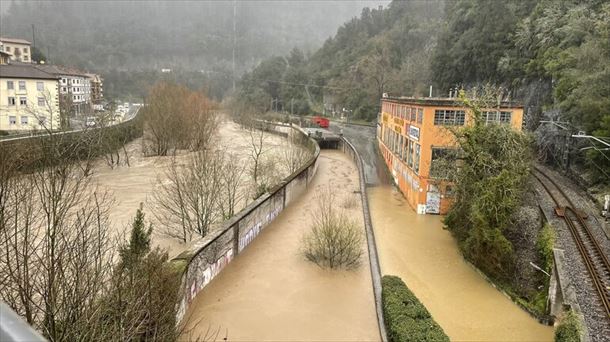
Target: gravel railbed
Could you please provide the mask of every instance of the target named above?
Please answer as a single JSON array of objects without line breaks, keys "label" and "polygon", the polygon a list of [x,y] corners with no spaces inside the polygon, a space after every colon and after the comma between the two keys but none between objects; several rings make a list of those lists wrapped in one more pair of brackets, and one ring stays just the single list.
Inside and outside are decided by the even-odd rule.
[{"label": "gravel railbed", "polygon": [[[565,257],[565,263],[564,267],[574,287],[577,301],[581,308],[590,338],[591,342],[604,341],[610,341],[610,321],[599,302],[598,295],[594,288],[587,270],[570,232],[563,220],[554,214],[554,204],[539,182],[536,186],[539,194],[539,202],[557,233],[556,248],[564,249]],[[593,234],[607,255],[610,255],[610,242],[607,236],[602,230],[599,215],[596,211],[595,206],[586,195],[569,180],[555,172],[544,168],[545,172],[552,177],[570,198],[576,207],[586,212],[589,216],[587,222]]]}]

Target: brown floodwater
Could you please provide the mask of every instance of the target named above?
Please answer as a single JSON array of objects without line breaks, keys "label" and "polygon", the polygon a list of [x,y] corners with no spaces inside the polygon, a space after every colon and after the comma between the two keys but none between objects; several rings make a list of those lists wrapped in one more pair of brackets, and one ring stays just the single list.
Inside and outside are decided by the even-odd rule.
[{"label": "brown floodwater", "polygon": [[[353,192],[359,190],[357,169],[348,157],[340,152],[324,150],[320,155],[318,171],[307,191],[287,208],[195,298],[186,314],[188,332],[183,335],[184,340],[200,337],[209,332],[219,331],[218,340],[227,337],[230,341],[378,341],[379,337],[371,279],[365,244],[363,244],[363,263],[358,269],[351,271],[333,271],[325,270],[304,259],[300,252],[300,242],[303,235],[310,227],[312,214],[315,209],[315,194],[329,185],[333,188],[339,206],[343,207],[349,197],[359,196]],[[360,201],[352,201],[346,210],[348,215],[362,224],[363,220]]]},{"label": "brown floodwater", "polygon": [[385,185],[368,189],[369,202],[381,266],[382,274],[395,275],[400,276],[442,327],[452,341],[553,341],[553,328],[539,323],[486,281],[474,268],[465,262],[459,251],[455,241],[448,231],[443,229],[442,217],[430,215],[417,215],[400,194],[391,186]]},{"label": "brown floodwater", "polygon": [[[126,147],[129,156],[130,166],[124,165],[110,169],[103,157],[97,160],[93,174],[93,181],[102,189],[109,191],[114,199],[114,203],[109,212],[113,230],[112,234],[124,234],[128,236],[131,229],[130,225],[141,202],[147,218],[155,227],[159,228],[160,224],[155,218],[152,212],[154,205],[153,193],[158,187],[158,182],[166,179],[165,171],[171,160],[171,156],[157,157],[145,157],[142,153],[142,138],[129,143]],[[222,121],[216,140],[217,147],[221,147],[234,156],[238,160],[234,160],[235,165],[247,165],[251,164],[250,153],[251,147],[249,134],[235,123],[230,121]],[[168,251],[170,258],[182,252],[190,246],[179,241],[160,234],[160,229],[155,229],[153,233],[152,243]],[[280,136],[272,134],[266,134],[264,140],[265,151],[264,157],[278,158],[282,150],[287,143],[286,139]],[[247,171],[241,176],[244,180],[244,187],[249,186],[250,179]],[[177,157],[180,163],[186,161],[189,153],[182,153]],[[279,170],[278,178],[283,178],[290,173],[286,170]],[[246,204],[242,201],[236,211],[238,211]]]}]

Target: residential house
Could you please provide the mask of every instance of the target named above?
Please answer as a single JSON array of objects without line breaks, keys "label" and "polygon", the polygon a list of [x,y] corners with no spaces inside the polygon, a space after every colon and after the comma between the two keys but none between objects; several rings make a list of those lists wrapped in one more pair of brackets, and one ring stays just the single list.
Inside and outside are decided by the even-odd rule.
[{"label": "residential house", "polygon": [[55,65],[50,65],[40,64],[35,67],[47,73],[57,76],[59,79],[59,88],[60,100],[62,104],[62,109],[70,111],[70,116],[84,115],[88,113],[91,107],[91,85],[90,80],[86,73],[75,68]]},{"label": "residential house", "polygon": [[0,37],[0,50],[10,55],[10,59],[26,63],[32,63],[31,52],[31,44],[28,40],[14,38]]},{"label": "residential house", "polygon": [[40,70],[31,64],[10,64],[0,63],[0,130],[5,131],[48,130],[56,130],[60,128],[60,114],[58,88],[58,77]]}]

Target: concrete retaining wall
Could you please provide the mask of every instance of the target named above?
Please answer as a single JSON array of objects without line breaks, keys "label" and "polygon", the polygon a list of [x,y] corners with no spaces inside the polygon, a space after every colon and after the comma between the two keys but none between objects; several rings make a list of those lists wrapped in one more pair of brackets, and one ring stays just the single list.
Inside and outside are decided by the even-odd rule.
[{"label": "concrete retaining wall", "polygon": [[346,138],[342,137],[340,148],[342,151],[350,156],[357,166],[359,174],[359,179],[362,205],[364,218],[370,266],[372,282],[375,300],[376,312],[378,323],[381,341],[386,342],[388,341],[383,313],[381,275],[380,267],[376,245],[375,237],[369,209],[368,202],[368,198],[366,190],[366,183],[363,162],[359,154],[355,148]]},{"label": "concrete retaining wall", "polygon": [[182,281],[180,290],[181,294],[178,305],[177,322],[181,321],[196,295],[229,263],[253,241],[279,214],[288,205],[304,192],[317,170],[318,158],[320,150],[315,141],[307,137],[306,133],[298,127],[294,126],[266,122],[264,129],[273,133],[293,135],[304,137],[303,143],[314,152],[312,157],[299,169],[284,179],[278,184],[227,221],[223,223],[222,228],[209,234],[193,247],[174,258],[172,262],[183,269]]},{"label": "concrete retaining wall", "polygon": [[[9,138],[0,140],[0,148],[12,151],[19,158],[15,162],[19,164],[20,169],[26,171],[39,166],[52,164],[58,159],[48,153],[50,152],[57,153],[74,160],[84,157],[88,158],[102,155],[114,151],[119,148],[125,143],[142,136],[143,132],[143,117],[138,112],[132,119],[112,126],[69,131],[25,137]],[[106,144],[99,144],[104,140]]]}]

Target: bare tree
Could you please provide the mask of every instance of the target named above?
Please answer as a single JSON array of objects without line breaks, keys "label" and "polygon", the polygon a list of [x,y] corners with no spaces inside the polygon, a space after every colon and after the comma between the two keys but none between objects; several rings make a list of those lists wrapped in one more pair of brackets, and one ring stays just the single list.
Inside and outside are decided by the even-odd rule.
[{"label": "bare tree", "polygon": [[[41,153],[60,159],[51,164],[44,160],[29,174],[15,174],[6,181],[8,196],[2,198],[1,208],[10,208],[11,214],[1,220],[0,242],[3,253],[0,262],[0,271],[3,275],[0,285],[0,296],[17,312],[21,314],[50,340],[55,341],[93,339],[95,335],[88,335],[95,330],[90,319],[101,304],[94,299],[101,293],[112,262],[112,244],[107,235],[108,228],[108,210],[111,200],[107,194],[92,187],[88,176],[81,168],[77,158],[63,149],[69,144],[60,141],[65,136],[57,135],[42,140]],[[78,143],[73,143],[74,150],[79,152]]]},{"label": "bare tree", "polygon": [[166,180],[159,179],[159,191],[155,192],[154,196],[156,208],[156,218],[166,225],[161,233],[171,237],[179,239],[184,242],[190,241],[194,234],[201,236],[208,234],[211,225],[222,218],[221,203],[223,183],[224,158],[221,150],[203,150],[188,156],[187,165],[180,165],[174,157],[165,174]]},{"label": "bare tree", "polygon": [[280,154],[280,158],[282,165],[287,168],[288,174],[292,174],[304,165],[313,155],[311,151],[306,147],[306,138],[302,136],[298,135],[293,135],[288,137],[286,142],[282,148]]},{"label": "bare tree", "polygon": [[239,156],[233,152],[226,155],[226,161],[223,166],[221,177],[222,185],[222,194],[220,204],[222,215],[225,220],[231,218],[235,213],[236,209],[240,202],[247,200],[248,196],[246,196],[243,190],[244,181],[243,176],[246,168],[244,164],[239,162]]},{"label": "bare tree", "polygon": [[150,92],[144,112],[146,120],[145,142],[150,154],[164,156],[179,149],[201,150],[208,146],[218,125],[216,114],[213,110],[215,107],[214,103],[202,94],[191,91],[184,87],[174,84],[162,82],[156,85]]}]

